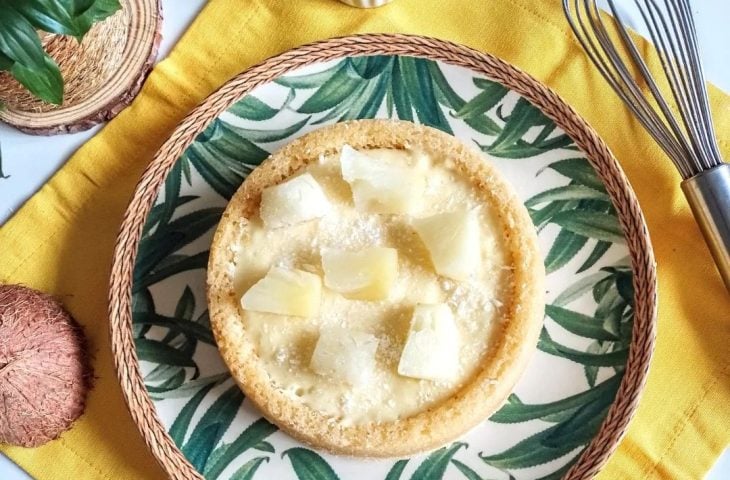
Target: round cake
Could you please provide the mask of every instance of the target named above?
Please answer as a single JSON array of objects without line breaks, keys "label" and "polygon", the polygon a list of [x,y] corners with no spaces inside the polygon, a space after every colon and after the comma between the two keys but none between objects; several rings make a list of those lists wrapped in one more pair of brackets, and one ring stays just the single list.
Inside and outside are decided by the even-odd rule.
[{"label": "round cake", "polygon": [[247,177],[226,208],[211,246],[207,280],[211,325],[222,356],[238,385],[265,417],[298,440],[334,453],[370,457],[400,456],[433,449],[457,438],[496,411],[509,395],[535,349],[544,314],[544,269],[535,230],[527,211],[508,184],[480,151],[439,130],[407,122],[390,120],[362,120],[335,124],[302,136],[269,157]]}]

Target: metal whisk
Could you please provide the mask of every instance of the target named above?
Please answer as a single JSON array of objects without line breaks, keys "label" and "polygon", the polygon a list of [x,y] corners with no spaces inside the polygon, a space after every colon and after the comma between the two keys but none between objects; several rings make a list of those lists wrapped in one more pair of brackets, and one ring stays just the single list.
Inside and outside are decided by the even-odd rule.
[{"label": "metal whisk", "polygon": [[[582,47],[607,81],[670,158],[682,176],[682,189],[705,238],[727,288],[730,292],[730,165],[723,162],[717,145],[699,52],[695,26],[688,0],[634,0],[658,53],[666,81],[661,82],[650,71],[613,0],[607,1],[619,39],[610,36],[606,17],[602,18],[595,0],[563,0],[563,7],[569,23]],[[639,73],[635,77],[631,69]],[[644,84],[646,91],[640,85],[640,81]]]}]

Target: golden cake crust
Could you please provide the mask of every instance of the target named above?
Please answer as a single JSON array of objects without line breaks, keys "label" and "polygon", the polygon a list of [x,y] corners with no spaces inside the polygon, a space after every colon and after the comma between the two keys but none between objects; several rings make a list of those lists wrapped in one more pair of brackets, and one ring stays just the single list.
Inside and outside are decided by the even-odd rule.
[{"label": "golden cake crust", "polygon": [[[213,239],[207,273],[207,291],[211,325],[221,354],[238,385],[266,418],[300,441],[337,454],[370,457],[395,457],[431,450],[455,439],[495,412],[504,402],[522,373],[535,349],[544,314],[544,269],[534,227],[525,208],[499,173],[477,152],[452,136],[429,127],[393,120],[358,120],[329,126],[303,136],[273,154],[250,174],[227,206]],[[485,354],[481,367],[473,377],[449,398],[426,410],[409,417],[389,422],[346,426],[298,401],[274,386],[256,352],[256,345],[247,334],[239,313],[239,299],[234,289],[232,265],[236,255],[232,246],[245,234],[249,219],[257,214],[262,190],[283,181],[322,155],[336,154],[345,143],[357,149],[417,147],[436,158],[450,160],[498,215],[504,234],[503,240],[513,267],[511,294],[503,306],[503,319],[495,328],[496,344]]]}]

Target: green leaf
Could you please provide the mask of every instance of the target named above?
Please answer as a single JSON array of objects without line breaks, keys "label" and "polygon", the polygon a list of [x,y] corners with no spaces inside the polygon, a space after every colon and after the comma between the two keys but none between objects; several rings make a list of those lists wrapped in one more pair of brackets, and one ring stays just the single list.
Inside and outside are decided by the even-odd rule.
[{"label": "green leaf", "polygon": [[252,447],[255,448],[253,449],[270,453],[275,453],[275,449],[272,444],[266,441],[261,441]]},{"label": "green leaf", "polygon": [[[134,316],[137,312],[146,313],[155,311],[154,301],[150,291],[146,288],[141,288],[141,289],[133,291],[132,300],[132,311]],[[144,337],[151,327],[150,325],[133,325],[135,339]]]},{"label": "green leaf", "polygon": [[[611,347],[612,343],[608,342],[593,341],[588,346],[586,350],[588,353],[599,354],[605,353],[609,351]],[[598,372],[600,367],[594,366],[587,366],[583,369],[585,370],[586,379],[590,387],[594,387],[597,377]]]},{"label": "green leaf", "polygon": [[[614,283],[615,279],[611,274],[605,278],[595,283],[592,290],[593,297],[596,303],[600,303],[603,298]],[[602,271],[601,273],[606,273]]]},{"label": "green leaf", "polygon": [[13,6],[21,15],[37,29],[48,32],[66,35],[77,36],[76,21],[73,14],[64,3],[56,0],[25,0],[17,3]]},{"label": "green leaf", "polygon": [[[436,93],[440,103],[449,106],[452,110],[456,111],[462,108],[466,102],[454,91],[441,70],[437,62],[428,62],[427,66],[431,78],[435,88]],[[475,78],[474,81],[479,80]]]},{"label": "green leaf", "polygon": [[605,193],[605,187],[588,161],[584,158],[568,158],[552,163],[545,167],[553,170],[581,185],[598,190]]},{"label": "green leaf", "polygon": [[371,81],[367,84],[363,90],[353,97],[352,102],[348,104],[344,114],[339,119],[339,121],[353,119],[374,118],[385,96],[389,79],[384,74],[380,79]]},{"label": "green leaf", "polygon": [[486,78],[474,77],[472,80],[475,86],[481,89],[487,89],[491,87],[494,83],[497,83],[493,80],[487,79]]},{"label": "green leaf", "polygon": [[144,380],[145,384],[150,385],[161,381],[166,380],[175,375],[182,370],[184,373],[184,368],[182,367],[167,365],[158,365],[150,372],[144,376]]},{"label": "green leaf", "polygon": [[618,338],[616,339],[620,338],[621,326],[621,322],[623,311],[626,305],[622,305],[619,307],[609,311],[603,318],[603,328],[607,331],[611,332]]},{"label": "green leaf", "polygon": [[[548,274],[556,271],[568,263],[583,247],[587,241],[586,237],[573,232],[569,230],[561,230],[557,236],[545,259],[545,267]],[[556,216],[567,212],[561,212],[552,216],[550,221],[552,222]],[[574,211],[566,213],[576,213]]]},{"label": "green leaf", "polygon": [[347,60],[358,75],[364,79],[372,79],[380,75],[390,66],[393,56],[381,55],[372,56],[350,57]]},{"label": "green leaf", "polygon": [[476,131],[486,135],[497,135],[502,131],[498,124],[486,115],[481,115],[483,116],[472,117],[464,119],[465,123]]},{"label": "green leaf", "polygon": [[224,210],[219,207],[214,207],[194,211],[178,218],[170,223],[164,228],[159,228],[154,233],[140,241],[138,256],[135,268],[134,279],[136,284],[147,274],[163,259],[207,233],[217,224]]},{"label": "green leaf", "polygon": [[210,384],[217,385],[230,378],[229,373],[221,373],[221,374],[189,380],[175,390],[155,392],[150,392],[153,399],[157,400],[173,398],[188,398],[201,388]]},{"label": "green leaf", "polygon": [[579,202],[573,201],[555,200],[539,210],[528,207],[528,211],[535,227],[540,231],[544,226],[548,224],[553,215],[564,210],[567,210],[575,208]]},{"label": "green leaf", "polygon": [[557,127],[554,123],[547,123],[538,134],[530,145],[542,151],[563,148],[575,147],[571,138],[564,133],[556,135],[550,138],[547,138],[554,132]]},{"label": "green leaf", "polygon": [[184,382],[186,377],[184,369],[176,367],[173,371],[176,372],[171,375],[163,382],[157,385],[146,385],[148,391],[157,393],[157,392],[173,390],[179,388]]},{"label": "green leaf", "polygon": [[218,384],[214,382],[204,386],[185,404],[176,417],[169,431],[170,436],[178,447],[182,447],[188,428],[193,417],[205,396]]},{"label": "green leaf", "polygon": [[1,52],[0,53],[0,71],[9,71],[12,67],[14,63],[14,61]]},{"label": "green leaf", "polygon": [[[170,207],[166,200],[165,202],[155,205],[151,209],[144,226],[143,233],[143,237],[147,235],[151,230],[164,220],[167,215],[167,211]],[[183,205],[199,198],[198,196],[192,195],[177,197],[172,205],[172,213],[179,207]],[[168,219],[162,223],[167,223]]]},{"label": "green leaf", "polygon": [[222,449],[211,464],[204,472],[206,480],[216,480],[229,464],[246,451],[258,445],[266,438],[277,431],[277,427],[267,421],[263,418],[260,418],[246,428],[233,442],[228,445],[220,447]]},{"label": "green leaf", "polygon": [[182,451],[193,466],[199,471],[204,471],[210,454],[232,422],[244,398],[237,385],[233,385],[220,396],[206,411],[194,429],[188,440],[183,447]]},{"label": "green leaf", "polygon": [[245,178],[268,154],[252,143],[247,141],[242,143],[241,148],[237,154],[243,156],[242,151],[248,147],[262,151],[256,158],[245,161],[222,152],[212,144],[194,142],[186,151],[181,160],[190,162],[201,175],[207,184],[211,186],[222,197],[229,200],[241,184]]},{"label": "green leaf", "polygon": [[535,195],[526,201],[525,204],[528,207],[533,207],[543,203],[564,200],[575,200],[590,199],[609,200],[607,194],[594,189],[579,185],[567,185],[547,190]]},{"label": "green leaf", "polygon": [[184,368],[170,365],[158,365],[151,371],[149,376],[145,376],[144,381],[148,393],[152,396],[158,397],[165,396],[166,393],[176,390],[183,386],[187,377]]},{"label": "green leaf", "polygon": [[68,0],[68,7],[74,16],[78,16],[83,14],[87,10],[92,7],[95,0]]},{"label": "green leaf", "polygon": [[259,147],[251,141],[238,135],[229,128],[223,126],[222,122],[216,119],[202,132],[185,152],[182,157],[185,161],[189,161],[213,189],[226,199],[230,198],[253,168],[270,155],[268,152]]},{"label": "green leaf", "polygon": [[277,109],[273,108],[257,98],[250,94],[232,105],[227,111],[228,112],[239,117],[247,119],[260,121],[269,119],[273,117],[278,113]]},{"label": "green leaf", "polygon": [[245,464],[238,469],[230,478],[230,480],[251,480],[262,463],[269,461],[269,457],[257,457],[250,460]]},{"label": "green leaf", "polygon": [[577,281],[563,291],[553,302],[554,305],[561,306],[566,305],[579,298],[587,292],[594,288],[597,283],[608,276],[607,272],[600,271],[582,278]]},{"label": "green leaf", "polygon": [[[497,156],[507,156],[511,157],[518,153],[514,148],[522,138],[532,127],[539,126],[543,126],[551,123],[542,112],[531,104],[525,99],[521,97],[517,102],[511,112],[499,136],[487,147],[486,151],[491,154]],[[524,144],[523,147],[529,146],[529,144]],[[530,156],[534,153],[530,151]]]},{"label": "green leaf", "polygon": [[384,480],[399,480],[403,472],[406,467],[409,460],[407,459],[403,459],[394,463],[392,467],[387,474]]},{"label": "green leaf", "polygon": [[291,136],[307,124],[311,117],[308,117],[286,128],[274,130],[256,130],[240,127],[221,121],[221,129],[223,135],[237,135],[243,139],[253,143],[268,143],[281,140]]},{"label": "green leaf", "polygon": [[181,338],[176,334],[170,336],[178,337],[175,342],[170,342],[170,345],[176,348],[186,355],[190,356],[192,358],[195,352],[198,343],[195,338],[187,337],[183,337]]},{"label": "green leaf", "polygon": [[296,89],[309,89],[318,88],[328,81],[331,77],[344,68],[343,63],[339,62],[334,66],[323,71],[311,74],[296,76],[290,76],[278,77],[275,81],[275,83],[288,87]]},{"label": "green leaf", "polygon": [[143,338],[134,339],[138,359],[150,362],[160,364],[174,365],[184,367],[194,367],[197,373],[198,368],[192,358],[183,354],[178,350],[164,343],[154,340]]},{"label": "green leaf", "polygon": [[189,162],[182,161],[181,163],[180,161],[182,171],[186,182],[188,186],[192,186],[192,182],[191,171]]},{"label": "green leaf", "polygon": [[605,292],[601,297],[596,310],[596,318],[602,319],[610,314],[611,311],[618,308],[623,309],[626,305],[625,300],[621,297],[615,284],[611,282]]},{"label": "green leaf", "polygon": [[545,328],[543,328],[538,344],[539,349],[549,354],[562,357],[580,364],[590,366],[608,367],[625,365],[628,355],[628,349],[614,351],[602,354],[594,354],[580,351],[559,344],[550,337]]},{"label": "green leaf", "polygon": [[199,471],[203,470],[214,448],[224,433],[224,426],[218,423],[211,424],[199,425],[194,429],[193,433],[187,443],[183,446],[182,451],[185,456],[195,469]]},{"label": "green leaf", "polygon": [[481,116],[490,110],[500,102],[509,91],[507,88],[497,83],[492,83],[470,100],[453,115],[457,118],[467,119]]},{"label": "green leaf", "polygon": [[575,273],[581,273],[587,270],[597,263],[611,246],[613,244],[610,242],[602,241],[598,241],[591,252],[589,256],[579,268]]},{"label": "green leaf", "polygon": [[361,83],[364,79],[352,77],[350,73],[350,68],[347,62],[343,60],[339,69],[324,82],[311,97],[310,97],[299,107],[298,112],[309,114],[324,112],[336,106],[349,98]]},{"label": "green leaf", "polygon": [[110,16],[121,8],[118,0],[88,0],[83,3],[65,0],[25,0],[14,6],[35,28],[53,33],[74,36],[80,41],[93,24]]},{"label": "green leaf", "polygon": [[206,268],[210,251],[204,251],[192,256],[182,255],[178,257],[179,259],[172,263],[165,263],[164,266],[162,261],[156,265],[161,266],[150,272],[145,272],[143,277],[134,279],[133,292],[135,293],[140,290],[172,276],[186,271]]},{"label": "green leaf", "polygon": [[188,285],[186,285],[180,298],[177,303],[174,315],[175,318],[187,321],[191,321],[195,307],[195,298],[192,291]]},{"label": "green leaf", "polygon": [[548,146],[538,146],[528,143],[523,140],[518,140],[513,144],[504,146],[494,150],[490,150],[488,146],[479,145],[482,150],[496,157],[514,159],[528,158],[542,154],[553,149]]},{"label": "green leaf", "polygon": [[155,312],[155,306],[153,297],[151,293],[148,289],[141,289],[134,293],[132,299],[132,308],[133,314],[142,313]]},{"label": "green leaf", "polygon": [[366,101],[365,94],[366,89],[371,86],[372,82],[362,81],[350,97],[350,101],[342,102],[330,110],[324,115],[311,123],[314,125],[323,124],[332,121],[333,119],[337,122],[349,115],[353,118],[357,109],[362,107]]},{"label": "green leaf", "polygon": [[299,480],[339,480],[339,477],[325,459],[313,451],[306,448],[298,447],[294,447],[282,453],[282,457],[288,456],[292,464],[292,466]]},{"label": "green leaf", "polygon": [[451,128],[443,114],[436,98],[433,84],[431,80],[428,68],[428,60],[404,56],[400,56],[398,60],[403,81],[410,94],[411,101],[419,121],[423,124],[439,129],[448,133],[452,133]]},{"label": "green leaf", "polygon": [[484,480],[477,472],[467,465],[455,459],[450,460],[464,476],[468,480]]},{"label": "green leaf", "polygon": [[79,16],[76,23],[77,28],[80,33],[77,37],[80,40],[82,36],[86,34],[93,24],[98,22],[107,18],[120,9],[121,6],[118,0],[95,0],[91,6],[84,11],[82,15]]},{"label": "green leaf", "polygon": [[14,63],[9,73],[21,84],[26,88],[35,96],[49,103],[57,105],[61,105],[63,101],[64,88],[63,79],[60,71],[56,63],[50,57],[45,56],[43,60],[45,66],[41,67],[27,67],[18,62]]},{"label": "green leaf", "polygon": [[394,112],[393,92],[392,85],[389,81],[386,86],[386,94],[385,98],[386,110],[386,118],[394,118],[393,114]]},{"label": "green leaf", "polygon": [[189,257],[188,255],[178,253],[174,253],[165,257],[153,267],[157,270],[165,268],[171,265],[174,265],[185,259]]},{"label": "green leaf", "polygon": [[[438,102],[449,107],[454,111],[460,110],[466,103],[451,87],[444,75],[439,67],[437,62],[428,62],[427,66]],[[501,131],[501,127],[485,114],[464,119],[465,123],[475,130],[486,135],[498,135]],[[474,78],[475,82],[480,79]]]},{"label": "green leaf", "polygon": [[456,442],[451,445],[435,451],[428,456],[418,467],[411,477],[411,480],[441,480],[451,460],[458,450],[463,447],[469,447],[465,442]]},{"label": "green leaf", "polygon": [[408,89],[403,78],[402,69],[398,60],[393,63],[391,78],[391,86],[393,101],[398,119],[410,121],[414,121],[413,110]]},{"label": "green leaf", "polygon": [[578,235],[608,242],[625,244],[625,239],[622,230],[615,216],[605,213],[575,210],[577,211],[567,211],[556,214],[551,218],[551,222],[556,224],[569,231]]},{"label": "green leaf", "polygon": [[558,324],[570,332],[583,337],[599,340],[616,340],[618,337],[612,333],[605,331],[602,326],[599,320],[583,314],[554,305],[546,305],[545,310],[546,314]]},{"label": "green leaf", "polygon": [[175,317],[168,317],[151,312],[134,312],[133,317],[134,324],[156,326],[168,329],[173,332],[187,336],[211,345],[216,345],[213,336],[210,330],[195,322]]},{"label": "green leaf", "polygon": [[620,328],[624,310],[628,307],[627,303],[620,295],[615,285],[611,284],[601,299],[597,307],[595,317],[603,322],[603,328],[614,333],[618,337],[620,333]]},{"label": "green leaf", "polygon": [[42,69],[46,67],[45,59],[47,56],[43,50],[40,40],[32,24],[13,8],[3,3],[0,3],[0,51],[15,62],[30,69]]},{"label": "green leaf", "polygon": [[629,305],[633,306],[634,302],[634,295],[633,278],[631,270],[625,270],[623,271],[618,271],[616,277],[616,286],[618,291],[621,296]]},{"label": "green leaf", "polygon": [[63,81],[57,63],[44,51],[36,29],[44,30],[49,32],[76,36],[79,40],[88,30],[92,24],[108,16],[121,8],[117,0],[94,0],[83,5],[84,9],[78,11],[76,3],[62,0],[25,0],[21,2],[0,2],[0,52],[2,56],[0,63],[0,70],[6,70],[34,95],[50,103],[60,105],[63,100]]},{"label": "green leaf", "polygon": [[[557,459],[586,444],[595,434],[598,428],[604,419],[608,408],[604,398],[599,397],[596,401],[588,403],[577,409],[571,418],[564,422],[537,433],[521,441],[504,451],[493,455],[485,455],[479,453],[480,458],[486,463],[496,468],[505,469],[515,469],[533,467]],[[612,396],[608,400],[609,405],[614,400]]]},{"label": "green leaf", "polygon": [[600,397],[614,398],[622,379],[622,375],[615,375],[593,388],[556,401],[543,404],[525,404],[517,400],[512,394],[508,402],[488,420],[498,423],[519,423],[537,419],[544,419],[568,411],[573,411],[588,403],[597,401]]},{"label": "green leaf", "polygon": [[203,327],[208,330],[211,330],[210,323],[209,311],[206,309],[199,315],[197,319],[194,320],[197,324]]},{"label": "green leaf", "polygon": [[541,152],[548,151],[556,149],[565,148],[565,149],[578,150],[571,138],[564,134],[562,134],[555,137],[541,141],[536,146]]},{"label": "green leaf", "polygon": [[597,397],[595,401],[589,402],[580,407],[572,417],[567,421],[557,425],[552,431],[550,435],[544,438],[543,444],[549,447],[559,448],[563,445],[567,444],[580,445],[587,444],[594,436],[598,428],[605,418],[608,408],[613,402],[615,396],[604,395]]}]

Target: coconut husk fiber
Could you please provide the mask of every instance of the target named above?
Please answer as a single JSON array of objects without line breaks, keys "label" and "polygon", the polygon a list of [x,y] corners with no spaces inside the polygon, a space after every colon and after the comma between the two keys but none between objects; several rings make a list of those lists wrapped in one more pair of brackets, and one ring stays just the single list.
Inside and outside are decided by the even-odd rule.
[{"label": "coconut husk fiber", "polygon": [[84,411],[87,393],[92,385],[92,372],[87,352],[87,344],[81,328],[59,302],[49,295],[22,286],[10,285],[0,285],[0,442],[27,447],[39,446],[60,436]]}]

